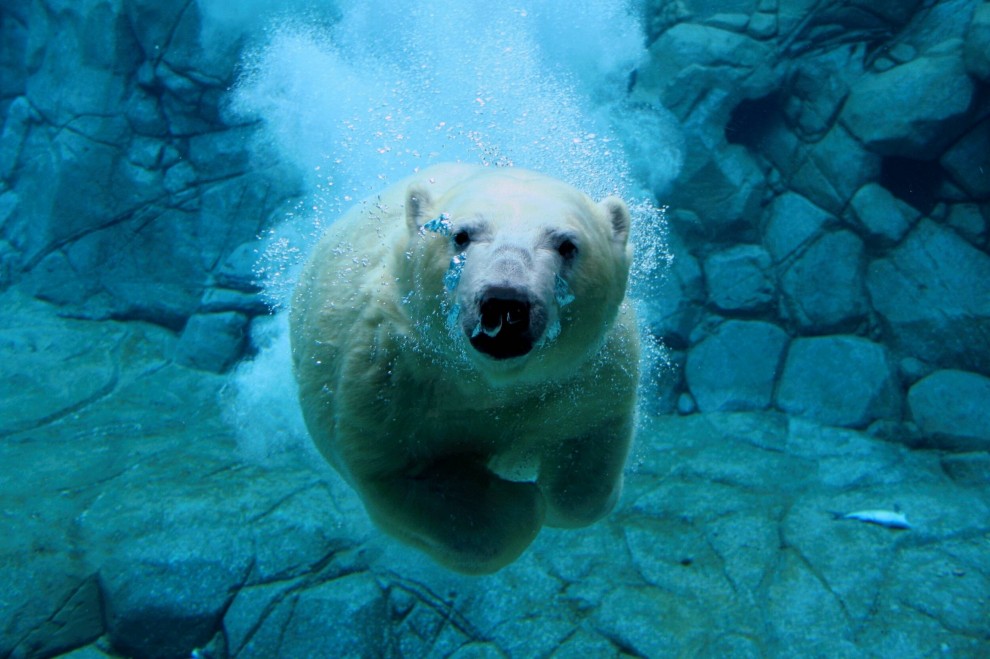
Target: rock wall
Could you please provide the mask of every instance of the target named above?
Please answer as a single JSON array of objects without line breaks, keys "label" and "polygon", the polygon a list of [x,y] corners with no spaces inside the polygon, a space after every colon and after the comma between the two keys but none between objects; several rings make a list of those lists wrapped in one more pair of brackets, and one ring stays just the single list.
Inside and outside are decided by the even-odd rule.
[{"label": "rock wall", "polygon": [[223,113],[224,98],[234,81],[242,42],[221,32],[205,33],[197,2],[137,0],[36,0],[0,6],[0,33],[3,43],[0,65],[0,111],[4,126],[0,142],[0,288],[16,283],[37,297],[60,305],[70,314],[94,318],[145,319],[181,332],[191,317],[197,319],[183,354],[207,368],[224,369],[239,355],[238,344],[211,345],[202,335],[243,337],[249,317],[265,311],[254,294],[251,241],[300,189],[291,171],[274,167],[267,172],[248,162],[253,126],[237,124]]},{"label": "rock wall", "polygon": [[[761,412],[666,415],[649,421],[634,450],[621,502],[610,516],[585,530],[545,529],[521,558],[495,575],[478,577],[453,574],[373,528],[356,493],[318,456],[300,448],[253,460],[215,405],[205,404],[229,388],[229,378],[176,365],[164,356],[178,338],[167,329],[141,322],[91,322],[55,317],[45,304],[9,291],[0,295],[0,346],[6,346],[0,390],[0,657],[7,659],[209,658],[408,657],[987,657],[990,649],[990,452],[959,454],[913,450],[852,431]],[[898,531],[829,515],[891,505],[899,503],[913,529]],[[948,428],[960,421],[939,409],[954,402],[932,395],[932,409]],[[911,393],[926,397],[946,384],[933,375]],[[749,336],[773,347],[775,333],[765,327]],[[801,351],[814,354],[823,338],[811,338]],[[837,349],[862,350],[855,339],[838,342]],[[954,386],[972,386],[953,371]]]},{"label": "rock wall", "polygon": [[[664,398],[666,407],[683,413],[775,408],[828,424],[862,428],[911,444],[990,447],[990,431],[974,429],[973,423],[987,418],[990,365],[990,264],[987,223],[990,218],[990,4],[973,0],[854,2],[751,0],[664,0],[647,6],[651,61],[637,72],[633,94],[644,103],[661,103],[678,118],[686,147],[685,165],[677,181],[657,195],[669,205],[676,259],[663,299],[655,301],[654,333],[673,350],[680,377]],[[935,429],[933,399],[953,400],[954,414],[969,421]]]},{"label": "rock wall", "polygon": [[[987,223],[990,218],[990,4],[976,0],[793,0],[649,0],[643,8],[652,58],[632,76],[629,109],[664,105],[676,119],[683,139],[684,165],[676,181],[654,192],[669,207],[675,263],[662,295],[652,301],[651,331],[672,350],[677,367],[658,405],[679,412],[776,409],[843,426],[865,428],[905,442],[944,446],[990,446],[987,425],[933,422],[929,391],[937,390],[966,419],[983,419],[990,366],[990,264]],[[174,357],[198,368],[223,372],[244,353],[249,322],[266,311],[252,278],[259,232],[284,214],[303,191],[298,172],[275,162],[263,170],[248,156],[258,127],[236,121],[223,108],[244,44],[243,31],[207,30],[199,2],[135,0],[35,0],[0,5],[0,288],[16,286],[78,317],[148,320],[182,334]],[[635,152],[650,153],[645,128]]]}]

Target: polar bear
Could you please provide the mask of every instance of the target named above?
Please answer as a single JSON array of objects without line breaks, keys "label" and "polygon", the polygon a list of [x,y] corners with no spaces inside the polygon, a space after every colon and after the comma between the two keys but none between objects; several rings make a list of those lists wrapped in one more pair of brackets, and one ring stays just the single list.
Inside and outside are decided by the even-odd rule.
[{"label": "polar bear", "polygon": [[292,301],[290,317],[293,361],[305,422],[318,449],[361,496],[369,515],[379,527],[451,569],[470,574],[491,573],[516,560],[544,526],[579,528],[604,517],[616,504],[633,431],[639,370],[639,336],[626,290],[632,256],[629,212],[624,202],[612,196],[598,203],[560,180],[522,169],[449,164],[434,166],[361,203],[333,223],[306,263]]}]

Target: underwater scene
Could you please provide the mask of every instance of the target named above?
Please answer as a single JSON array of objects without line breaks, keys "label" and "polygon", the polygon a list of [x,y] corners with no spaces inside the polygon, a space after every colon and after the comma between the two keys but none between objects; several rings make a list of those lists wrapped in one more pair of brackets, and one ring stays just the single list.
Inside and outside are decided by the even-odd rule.
[{"label": "underwater scene", "polygon": [[990,2],[983,0],[366,0],[0,0],[0,658],[193,658],[990,657]]}]

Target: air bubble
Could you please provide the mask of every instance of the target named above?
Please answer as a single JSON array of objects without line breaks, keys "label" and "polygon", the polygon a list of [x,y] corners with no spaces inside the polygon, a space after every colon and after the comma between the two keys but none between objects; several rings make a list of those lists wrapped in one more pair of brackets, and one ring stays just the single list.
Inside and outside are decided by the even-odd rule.
[{"label": "air bubble", "polygon": [[441,215],[423,224],[422,231],[428,231],[436,233],[443,236],[451,236],[451,229],[450,216],[446,213],[442,213]]},{"label": "air bubble", "polygon": [[[259,156],[268,164],[273,150],[284,162],[299,165],[311,190],[278,228],[267,232],[255,276],[285,326],[286,307],[303,262],[315,242],[352,201],[381,191],[390,183],[444,160],[501,167],[519,165],[563,180],[598,200],[614,194],[626,200],[633,218],[634,265],[630,274],[630,298],[654,300],[670,259],[662,209],[657,208],[653,193],[675,177],[680,160],[664,156],[676,152],[681,130],[675,120],[647,131],[640,120],[653,116],[653,111],[636,113],[626,98],[628,74],[647,58],[641,26],[625,0],[596,3],[538,3],[540,11],[515,9],[503,3],[446,3],[438,13],[429,3],[406,7],[399,3],[374,0],[367,3],[344,3],[334,27],[324,32],[303,17],[274,23],[263,47],[246,55],[243,72],[230,101],[234,117],[259,125]],[[450,293],[459,286],[464,261],[452,261],[442,280],[446,290],[432,317],[415,331],[424,338],[409,347],[425,355],[444,347],[427,329],[445,323],[462,347],[461,310]],[[260,437],[275,436],[285,424],[278,411],[297,408],[294,386],[286,385],[272,403],[260,404],[248,396],[242,408],[257,416],[242,424]],[[236,374],[235,385],[257,395],[272,393],[270,367]],[[643,373],[653,372],[650,363],[666,362],[646,328],[649,313],[640,313],[644,350]],[[285,329],[278,357],[267,347],[254,359],[278,364],[292,383]],[[564,280],[558,279],[552,291],[558,310],[574,302],[574,293]],[[449,219],[441,215],[428,221],[422,230],[449,237],[453,232]],[[561,331],[559,321],[551,321],[543,340],[553,341]],[[404,272],[412,271],[413,251],[399,255]],[[475,31],[474,48],[464,49],[464,29]],[[444,179],[426,175],[431,188]],[[406,296],[403,304],[426,302]],[[635,147],[633,155],[624,152],[625,143]],[[339,257],[355,255],[351,245]]]},{"label": "air bubble", "polygon": [[454,303],[447,314],[446,321],[447,329],[452,335],[456,335],[458,332],[458,322],[461,310],[460,304]]},{"label": "air bubble", "polygon": [[449,292],[453,292],[459,284],[463,271],[466,259],[466,254],[460,254],[453,257],[450,262],[448,269],[444,276],[444,283],[445,289]]}]

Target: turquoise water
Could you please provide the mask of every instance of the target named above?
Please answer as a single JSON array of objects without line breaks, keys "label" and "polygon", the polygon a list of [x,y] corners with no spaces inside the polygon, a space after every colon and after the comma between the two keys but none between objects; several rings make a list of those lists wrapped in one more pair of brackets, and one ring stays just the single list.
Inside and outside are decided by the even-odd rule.
[{"label": "turquoise water", "polygon": [[[407,2],[32,0],[0,7],[0,657],[348,657],[989,656],[990,633],[990,4],[976,0],[890,1]],[[617,507],[601,521],[580,529],[544,528],[517,560],[492,575],[466,576],[447,570],[374,526],[356,492],[312,445],[301,416],[287,330],[291,295],[316,241],[343,212],[384,189],[431,164],[451,161],[544,171],[599,199],[618,194],[631,206],[634,259],[630,288],[644,348],[635,435]],[[438,288],[456,292],[472,262],[470,250],[451,259]],[[507,459],[489,465],[506,478],[532,480],[532,465]],[[565,276],[556,275],[551,295],[559,308],[580,304]],[[355,253],[343,270],[367,267],[367,258]],[[438,309],[456,329],[459,309]],[[502,324],[477,324],[491,339]]]},{"label": "turquoise water", "polygon": [[[662,207],[632,172],[634,165],[620,135],[621,127],[636,121],[636,114],[622,115],[630,74],[646,56],[640,17],[626,5],[596,3],[574,11],[546,3],[525,8],[504,4],[458,3],[452,6],[399,7],[390,3],[341,5],[341,20],[328,25],[305,19],[305,15],[272,18],[264,41],[246,54],[246,64],[229,100],[232,116],[262,121],[255,157],[265,160],[278,153],[306,173],[308,195],[298,210],[271,227],[266,250],[255,269],[274,308],[285,306],[296,279],[295,272],[329,222],[364,198],[380,193],[388,184],[438,162],[457,161],[494,167],[523,167],[561,178],[597,200],[614,193],[626,198],[632,210],[637,244],[632,285],[648,296],[665,277],[670,258]],[[653,179],[674,177],[680,165],[679,138],[672,125],[665,132],[649,125],[634,136],[651,144],[637,148],[641,158],[655,158]],[[264,349],[259,358],[241,368],[235,384],[255,409],[257,391],[267,391],[272,369],[284,370],[286,364],[267,359]],[[262,442],[280,431],[263,418],[253,419],[243,443]],[[663,370],[666,358],[662,346],[650,340],[645,347],[648,374]],[[265,407],[282,408],[294,406],[287,388],[280,388]],[[286,334],[267,339],[276,344],[267,350],[285,354]],[[451,262],[446,285],[456,284],[459,263]],[[447,324],[454,325],[459,311],[450,309]],[[598,32],[593,25],[610,24],[609,32]]]}]

